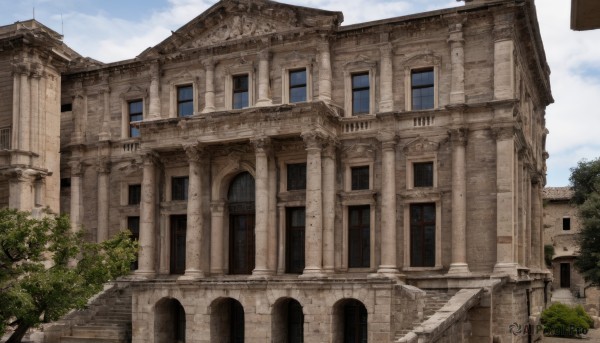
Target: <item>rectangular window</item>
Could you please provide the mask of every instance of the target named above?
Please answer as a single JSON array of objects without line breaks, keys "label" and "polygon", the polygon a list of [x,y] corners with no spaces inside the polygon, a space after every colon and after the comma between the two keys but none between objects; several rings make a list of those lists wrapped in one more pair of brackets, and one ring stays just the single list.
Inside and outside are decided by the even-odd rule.
[{"label": "rectangular window", "polygon": [[352,206],[348,207],[348,216],[349,220],[348,235],[349,242],[348,243],[348,264],[349,268],[370,268],[370,208],[369,204],[364,206]]},{"label": "rectangular window", "polygon": [[61,107],[61,112],[68,112],[72,111],[72,103],[68,103],[66,104],[62,104]]},{"label": "rectangular window", "polygon": [[141,185],[139,184],[135,184],[133,185],[129,185],[128,188],[128,205],[135,205],[140,204],[141,200]]},{"label": "rectangular window", "polygon": [[433,187],[433,162],[425,162],[421,163],[413,163],[413,187]]},{"label": "rectangular window", "polygon": [[299,163],[297,164],[287,164],[287,191],[296,190],[306,190],[306,163]]},{"label": "rectangular window", "polygon": [[306,69],[300,69],[302,70],[289,71],[289,103],[304,102],[307,100],[307,76]]},{"label": "rectangular window", "polygon": [[369,73],[352,74],[352,107],[353,115],[368,114],[370,113],[370,94]]},{"label": "rectangular window", "polygon": [[[130,217],[127,217],[127,227],[131,232],[131,236],[132,240],[137,241],[139,241],[140,218],[139,216],[138,216],[134,216]],[[138,268],[138,260],[136,259],[131,265],[131,270],[137,270]]]},{"label": "rectangular window", "polygon": [[412,110],[419,110],[434,109],[434,73],[433,69],[427,69],[423,70],[412,71],[411,78],[412,100]]},{"label": "rectangular window", "polygon": [[174,177],[173,176],[171,185],[172,185],[171,193],[172,195],[171,200],[187,200],[188,198],[188,188],[189,180],[187,176],[183,177]]},{"label": "rectangular window", "polygon": [[249,77],[246,73],[246,75],[239,75],[233,77],[233,109],[241,109],[249,106]]},{"label": "rectangular window", "polygon": [[365,190],[369,189],[369,166],[362,166],[358,167],[351,167],[351,190]]},{"label": "rectangular window", "polygon": [[170,274],[184,274],[185,270],[186,252],[186,241],[187,215],[173,215],[170,219],[170,249],[171,247],[170,256]]},{"label": "rectangular window", "polygon": [[427,203],[423,204],[410,204],[410,247],[411,267],[435,267],[435,251],[436,211],[436,207],[435,203]]},{"label": "rectangular window", "polygon": [[287,226],[286,235],[286,273],[295,273],[300,274],[303,272],[305,265],[305,219],[306,213],[304,207],[297,207],[295,208],[287,208],[286,211]]},{"label": "rectangular window", "polygon": [[186,85],[177,87],[177,112],[179,117],[192,116],[194,111],[193,98],[193,85]]},{"label": "rectangular window", "polygon": [[136,100],[128,103],[129,121],[130,122],[129,137],[140,137],[140,130],[131,124],[142,121],[143,117],[143,100]]},{"label": "rectangular window", "polygon": [[71,186],[71,178],[61,178],[60,181],[60,188],[63,189],[70,188]]},{"label": "rectangular window", "polygon": [[564,217],[563,220],[563,225],[562,227],[564,231],[570,231],[571,229],[571,222],[570,217]]}]

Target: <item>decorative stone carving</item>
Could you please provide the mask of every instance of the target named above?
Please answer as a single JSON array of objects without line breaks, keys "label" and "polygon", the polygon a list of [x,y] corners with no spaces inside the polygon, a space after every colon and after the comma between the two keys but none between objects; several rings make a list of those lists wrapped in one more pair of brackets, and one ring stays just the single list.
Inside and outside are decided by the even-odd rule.
[{"label": "decorative stone carving", "polygon": [[78,177],[82,176],[83,172],[83,164],[79,161],[71,161],[67,164],[69,164],[71,171],[71,176],[74,177]]},{"label": "decorative stone carving", "polygon": [[268,153],[271,148],[271,140],[269,137],[265,136],[258,136],[249,142],[253,145],[256,152]]},{"label": "decorative stone carving", "polygon": [[419,137],[414,140],[406,144],[403,149],[407,155],[417,155],[429,152],[436,152],[439,148],[439,143],[427,139],[423,137]]},{"label": "decorative stone carving", "polygon": [[327,137],[323,134],[319,132],[315,131],[307,131],[309,132],[302,133],[301,136],[305,143],[306,147],[307,150],[312,149],[322,149]]},{"label": "decorative stone carving", "polygon": [[449,130],[449,134],[453,145],[461,145],[465,146],[467,144],[468,138],[468,129],[466,128],[456,128],[458,129],[453,129]]},{"label": "decorative stone carving", "polygon": [[97,172],[101,174],[106,174],[110,173],[111,169],[111,163],[109,158],[103,157],[104,158],[100,158],[97,164]]},{"label": "decorative stone carving", "polygon": [[375,153],[375,148],[372,144],[362,143],[358,143],[350,146],[344,149],[343,153],[344,157],[349,159],[358,158],[363,158],[374,159]]},{"label": "decorative stone carving", "polygon": [[184,149],[188,159],[188,161],[193,162],[201,162],[204,157],[205,157],[206,153],[206,148],[197,144],[186,144],[184,145],[183,146],[183,150]]},{"label": "decorative stone carving", "polygon": [[499,127],[501,126],[493,127],[492,127],[491,131],[496,140],[504,140],[513,139],[515,136],[515,132],[516,132],[515,128],[511,125],[512,126]]}]

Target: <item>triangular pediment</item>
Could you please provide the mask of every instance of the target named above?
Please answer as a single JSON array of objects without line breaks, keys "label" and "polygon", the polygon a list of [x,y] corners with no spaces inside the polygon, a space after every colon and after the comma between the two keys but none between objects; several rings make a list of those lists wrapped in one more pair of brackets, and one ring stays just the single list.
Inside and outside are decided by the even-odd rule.
[{"label": "triangular pediment", "polygon": [[340,25],[343,19],[342,13],[315,9],[279,3],[267,0],[222,0],[194,19],[176,31],[168,38],[156,46],[145,51],[138,57],[149,57],[155,55],[190,49],[212,46],[226,43],[249,37],[257,37],[274,33],[280,33],[308,28],[323,27],[334,27]]}]

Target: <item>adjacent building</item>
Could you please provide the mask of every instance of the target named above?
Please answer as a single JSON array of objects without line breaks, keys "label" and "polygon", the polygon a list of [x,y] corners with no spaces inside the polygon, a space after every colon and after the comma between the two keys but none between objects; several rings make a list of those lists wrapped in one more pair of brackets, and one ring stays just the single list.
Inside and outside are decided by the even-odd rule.
[{"label": "adjacent building", "polygon": [[[222,0],[178,30],[167,39],[130,60],[106,64],[79,55],[64,45],[61,36],[34,20],[0,27],[0,125],[2,136],[0,158],[0,205],[30,210],[44,207],[70,214],[74,231],[85,227],[91,240],[101,241],[127,227],[141,244],[138,262],[126,286],[131,298],[132,342],[523,342],[539,333],[513,331],[511,324],[535,324],[548,299],[550,275],[544,266],[542,189],[545,183],[545,108],[552,102],[549,75],[533,0],[468,0],[464,6],[342,27],[343,14],[263,0]],[[47,342],[83,338],[68,324],[47,329]]]}]

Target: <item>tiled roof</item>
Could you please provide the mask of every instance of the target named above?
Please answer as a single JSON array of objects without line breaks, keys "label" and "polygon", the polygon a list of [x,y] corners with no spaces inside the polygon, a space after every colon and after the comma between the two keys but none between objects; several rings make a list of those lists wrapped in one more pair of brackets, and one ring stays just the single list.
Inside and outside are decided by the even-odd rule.
[{"label": "tiled roof", "polygon": [[570,200],[574,194],[574,191],[570,188],[572,187],[547,187],[543,189],[543,198],[547,200]]}]

